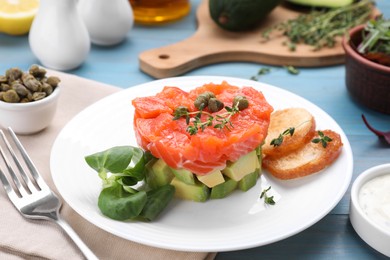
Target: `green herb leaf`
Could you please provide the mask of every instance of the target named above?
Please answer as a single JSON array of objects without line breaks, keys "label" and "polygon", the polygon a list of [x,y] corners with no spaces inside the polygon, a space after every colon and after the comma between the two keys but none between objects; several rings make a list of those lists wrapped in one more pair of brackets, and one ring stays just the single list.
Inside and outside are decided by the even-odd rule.
[{"label": "green herb leaf", "polygon": [[276,138],[271,140],[270,145],[273,145],[275,147],[279,146],[283,143],[284,137],[288,135],[293,136],[294,132],[295,132],[295,128],[294,127],[290,127],[282,132],[282,134],[278,134],[280,135]]},{"label": "green herb leaf", "polygon": [[270,73],[271,69],[267,67],[262,67],[264,68],[260,68],[260,70],[259,70],[257,75],[264,75]]},{"label": "green herb leaf", "polygon": [[113,219],[118,220],[126,220],[137,217],[139,215],[147,201],[147,196],[145,191],[140,191],[136,193],[130,193],[124,190],[121,185],[115,184],[102,190],[99,196],[98,201],[98,206],[102,213],[106,216]]},{"label": "green herb leaf", "polygon": [[95,170],[99,173],[99,177],[103,179],[103,180],[107,179],[107,172],[116,173],[123,173],[127,168],[132,169],[129,166],[132,161],[135,166],[134,174],[138,175],[138,171],[143,172],[143,151],[138,148],[130,146],[117,146],[85,157],[85,160],[89,166]]},{"label": "green herb leaf", "polygon": [[271,205],[275,205],[274,196],[268,197],[267,193],[271,188],[271,186],[267,187],[269,188],[263,190],[260,196],[260,198],[261,200],[264,196],[264,200],[265,204]]},{"label": "green herb leaf", "polygon": [[324,147],[322,148],[326,148],[329,142],[333,141],[332,140],[330,137],[323,135],[325,134],[321,131],[318,131],[319,138],[315,138],[311,141],[314,143],[322,143],[320,144]]},{"label": "green herb leaf", "polygon": [[285,70],[286,68],[288,72],[293,75],[298,75],[300,72],[298,69],[293,66],[289,65],[290,66],[284,66]]},{"label": "green herb leaf", "polygon": [[175,193],[175,187],[172,185],[168,184],[147,192],[147,201],[140,214],[141,215],[139,216],[148,221],[151,221],[155,219],[167,206],[172,199]]}]

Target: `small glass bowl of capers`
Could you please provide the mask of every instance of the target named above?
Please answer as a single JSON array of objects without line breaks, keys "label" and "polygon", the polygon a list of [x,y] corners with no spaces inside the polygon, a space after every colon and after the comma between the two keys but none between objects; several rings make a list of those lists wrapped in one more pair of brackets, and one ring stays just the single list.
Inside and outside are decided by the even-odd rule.
[{"label": "small glass bowl of capers", "polygon": [[60,92],[60,78],[46,75],[47,71],[37,65],[33,65],[25,72],[18,68],[11,68],[6,71],[4,75],[0,75],[0,126],[4,128],[11,127],[17,134],[32,134],[41,131],[49,125],[54,117]]}]

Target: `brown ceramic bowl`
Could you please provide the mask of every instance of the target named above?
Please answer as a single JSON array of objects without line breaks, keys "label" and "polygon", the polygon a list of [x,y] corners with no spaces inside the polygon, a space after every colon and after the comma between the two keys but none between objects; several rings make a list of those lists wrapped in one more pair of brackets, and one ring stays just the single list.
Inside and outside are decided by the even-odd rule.
[{"label": "brown ceramic bowl", "polygon": [[345,51],[346,83],[347,88],[351,96],[358,102],[372,109],[383,113],[390,114],[390,67],[374,62],[364,57],[358,53],[355,46],[358,46],[362,38],[362,31],[365,25],[360,25],[350,30],[349,37],[344,37],[342,44]]}]

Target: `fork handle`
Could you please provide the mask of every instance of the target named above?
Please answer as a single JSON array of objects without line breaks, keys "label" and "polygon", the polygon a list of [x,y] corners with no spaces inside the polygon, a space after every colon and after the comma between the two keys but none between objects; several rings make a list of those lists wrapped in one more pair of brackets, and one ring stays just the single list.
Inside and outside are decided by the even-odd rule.
[{"label": "fork handle", "polygon": [[58,218],[54,220],[66,233],[73,241],[78,247],[87,260],[98,260],[97,256],[92,252],[89,248],[81,239],[78,235],[69,224],[62,219],[60,218]]}]

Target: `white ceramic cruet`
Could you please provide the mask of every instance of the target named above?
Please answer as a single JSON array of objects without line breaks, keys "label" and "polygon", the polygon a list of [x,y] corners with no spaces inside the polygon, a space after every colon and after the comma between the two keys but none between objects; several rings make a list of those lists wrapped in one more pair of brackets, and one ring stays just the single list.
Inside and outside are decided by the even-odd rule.
[{"label": "white ceramic cruet", "polygon": [[134,20],[132,8],[128,0],[79,0],[78,7],[79,12],[84,21],[89,33],[92,43],[105,46],[114,45],[123,41],[126,37],[129,31],[132,29]]},{"label": "white ceramic cruet", "polygon": [[31,50],[43,65],[49,68],[60,70],[70,70],[79,67],[85,60],[90,50],[91,43],[87,29],[82,19],[77,10],[77,0],[40,0],[40,5],[37,13],[33,21],[29,34],[29,42]]}]

